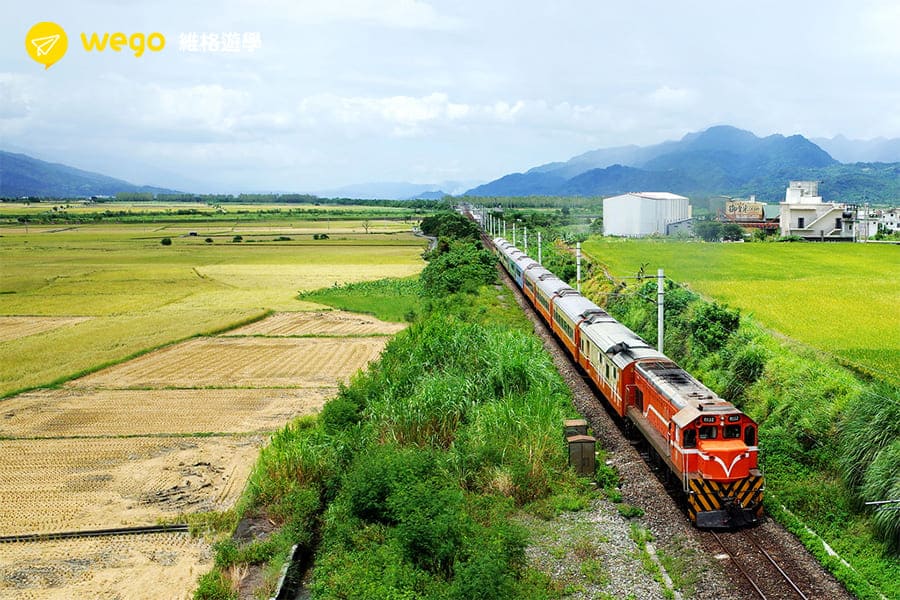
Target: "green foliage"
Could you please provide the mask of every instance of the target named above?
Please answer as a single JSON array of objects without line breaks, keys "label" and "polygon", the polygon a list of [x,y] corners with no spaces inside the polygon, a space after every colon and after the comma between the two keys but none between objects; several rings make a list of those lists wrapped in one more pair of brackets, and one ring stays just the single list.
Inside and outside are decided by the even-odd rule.
[{"label": "green foliage", "polygon": [[238,600],[238,592],[232,588],[229,580],[220,570],[214,569],[200,577],[197,590],[194,593],[194,600]]},{"label": "green foliage", "polygon": [[638,507],[632,505],[621,503],[616,506],[617,510],[621,516],[629,519],[644,516],[644,510]]},{"label": "green foliage", "polygon": [[723,234],[722,225],[719,221],[711,220],[706,220],[704,221],[697,221],[694,225],[693,230],[696,235],[705,241],[710,242],[715,242],[720,240]]},{"label": "green foliage", "polygon": [[365,521],[383,523],[396,523],[402,515],[397,514],[394,506],[389,506],[388,500],[406,487],[434,475],[436,458],[433,453],[417,449],[406,449],[393,445],[380,445],[358,457],[344,478],[342,488],[350,514]]},{"label": "green foliage", "polygon": [[692,341],[708,352],[714,352],[722,347],[737,329],[740,322],[740,316],[738,311],[729,309],[714,302],[712,303],[701,302],[696,305],[690,318],[691,336]]},{"label": "green foliage", "polygon": [[884,385],[862,394],[848,404],[845,415],[840,427],[840,439],[841,449],[839,461],[844,477],[851,489],[858,490],[867,478],[866,473],[880,454],[900,438],[900,393],[895,389]]},{"label": "green foliage", "polygon": [[241,235],[235,235],[232,240],[233,243],[239,243],[243,241],[243,236]]},{"label": "green foliage", "polygon": [[[896,438],[891,444],[881,449],[866,470],[861,490],[861,497],[867,501],[875,501],[896,500],[900,499],[900,438]],[[895,552],[900,551],[900,512],[895,504],[877,506],[874,510],[874,519],[875,528],[888,545],[889,549]]]},{"label": "green foliage", "polygon": [[213,243],[213,239],[208,237],[204,240],[206,244],[211,244]]},{"label": "green foliage", "polygon": [[297,299],[328,305],[338,309],[373,315],[382,320],[400,322],[412,320],[421,308],[421,300],[422,286],[418,279],[399,279],[392,278],[373,281],[353,283],[334,286],[300,294]]},{"label": "green foliage", "polygon": [[168,246],[172,245],[172,241],[170,237],[165,237],[161,239],[160,243],[164,246]]},{"label": "green foliage", "polygon": [[446,238],[454,240],[466,240],[477,243],[480,241],[480,230],[475,222],[456,212],[441,212],[432,216],[426,217],[420,222],[420,229],[427,235],[439,238]]},{"label": "green foliage", "polygon": [[447,251],[431,259],[421,274],[423,292],[428,296],[437,298],[461,292],[475,293],[481,285],[492,283],[496,280],[495,259],[493,255],[479,246],[468,242],[452,242]]},{"label": "green foliage", "polygon": [[727,223],[722,226],[721,231],[721,236],[724,241],[740,241],[744,239],[744,233],[742,228],[737,223]]}]

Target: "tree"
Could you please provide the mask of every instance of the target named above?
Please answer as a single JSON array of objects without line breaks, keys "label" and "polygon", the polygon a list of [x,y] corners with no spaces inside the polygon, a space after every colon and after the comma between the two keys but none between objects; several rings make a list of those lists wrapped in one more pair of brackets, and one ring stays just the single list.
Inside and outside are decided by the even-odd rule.
[{"label": "tree", "polygon": [[694,231],[696,235],[705,241],[712,242],[718,241],[722,236],[722,224],[717,221],[697,221],[694,226]]},{"label": "tree", "polygon": [[364,229],[366,234],[369,234],[370,222],[368,219],[366,219],[362,221],[362,226]]},{"label": "tree", "polygon": [[744,239],[743,229],[737,223],[730,223],[723,226],[722,225],[721,232],[722,239],[726,241],[739,241]]},{"label": "tree", "polygon": [[170,237],[166,237],[162,238],[160,243],[164,246],[168,246],[172,245],[172,241]]}]

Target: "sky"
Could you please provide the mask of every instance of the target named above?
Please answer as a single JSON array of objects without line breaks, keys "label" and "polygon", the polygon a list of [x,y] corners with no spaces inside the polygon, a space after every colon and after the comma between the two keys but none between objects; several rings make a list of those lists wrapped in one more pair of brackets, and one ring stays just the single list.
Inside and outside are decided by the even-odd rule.
[{"label": "sky", "polygon": [[[0,29],[0,148],[132,181],[194,192],[314,192],[356,183],[383,181],[478,183],[602,147],[655,144],[722,123],[764,134],[861,138],[900,137],[900,5],[888,0],[770,1],[561,0],[542,2],[527,0],[164,0],[156,2],[133,0],[6,2]],[[47,70],[25,52],[25,34],[40,21],[54,21],[68,32],[68,52]],[[159,51],[85,51],[79,36],[94,33],[163,33],[166,47]],[[215,50],[210,34],[230,39],[230,51]]]}]

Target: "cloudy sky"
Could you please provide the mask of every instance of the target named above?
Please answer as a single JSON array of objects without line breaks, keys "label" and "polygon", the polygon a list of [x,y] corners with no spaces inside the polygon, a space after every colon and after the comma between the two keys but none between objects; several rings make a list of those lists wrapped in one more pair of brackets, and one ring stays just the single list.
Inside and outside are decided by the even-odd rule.
[{"label": "cloudy sky", "polygon": [[[656,143],[716,124],[730,124],[764,135],[775,133],[862,138],[900,136],[900,5],[888,0],[771,1],[557,0],[202,0],[78,0],[6,3],[0,31],[0,147],[138,182],[194,191],[314,191],[367,181],[483,181],[600,147]],[[68,32],[69,50],[63,59],[47,71],[24,53],[24,34],[38,21],[55,21]],[[167,44],[161,52],[88,52],[81,46],[81,32],[162,32]],[[240,33],[238,51],[191,50],[191,35]]]}]

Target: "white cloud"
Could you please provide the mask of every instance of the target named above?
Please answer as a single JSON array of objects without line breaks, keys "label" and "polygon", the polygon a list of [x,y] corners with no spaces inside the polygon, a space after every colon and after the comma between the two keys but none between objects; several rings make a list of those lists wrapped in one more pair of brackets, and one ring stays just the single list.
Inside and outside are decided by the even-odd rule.
[{"label": "white cloud", "polygon": [[297,24],[312,25],[351,21],[367,22],[393,28],[412,29],[450,30],[462,24],[458,18],[440,14],[431,4],[418,0],[305,0],[298,2],[294,0],[273,0],[263,2],[240,0],[236,12],[245,14],[251,11],[256,15],[260,11],[271,11],[279,18],[286,19]]}]

